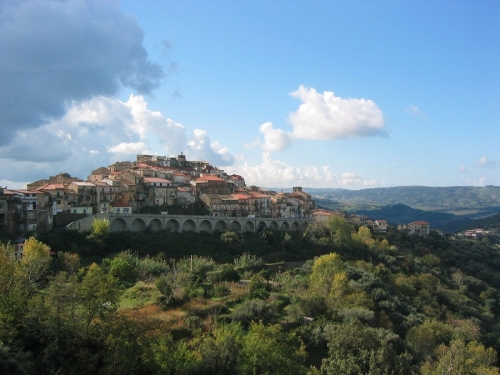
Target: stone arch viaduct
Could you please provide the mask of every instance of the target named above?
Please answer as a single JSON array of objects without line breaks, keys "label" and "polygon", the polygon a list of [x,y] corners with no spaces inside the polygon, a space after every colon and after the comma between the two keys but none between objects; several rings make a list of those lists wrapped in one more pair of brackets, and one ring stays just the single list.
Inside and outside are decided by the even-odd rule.
[{"label": "stone arch viaduct", "polygon": [[69,224],[66,228],[81,231],[90,231],[92,227],[92,222],[96,219],[106,219],[110,221],[110,232],[123,231],[128,231],[139,232],[148,230],[152,231],[169,230],[173,232],[182,232],[186,231],[201,232],[212,232],[217,231],[221,232],[234,231],[238,233],[247,232],[255,232],[265,228],[280,231],[295,231],[304,229],[313,219],[283,218],[254,218],[199,216],[184,215],[152,214],[118,214],[102,213],[92,215]]}]

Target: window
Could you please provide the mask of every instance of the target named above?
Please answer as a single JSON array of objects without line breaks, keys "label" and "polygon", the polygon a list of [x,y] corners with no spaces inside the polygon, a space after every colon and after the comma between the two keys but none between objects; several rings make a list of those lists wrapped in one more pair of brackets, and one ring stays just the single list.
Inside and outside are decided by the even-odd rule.
[{"label": "window", "polygon": [[123,208],[123,212],[126,213],[130,212],[129,211],[129,208]]},{"label": "window", "polygon": [[120,213],[120,208],[117,208],[116,211],[116,213]]}]

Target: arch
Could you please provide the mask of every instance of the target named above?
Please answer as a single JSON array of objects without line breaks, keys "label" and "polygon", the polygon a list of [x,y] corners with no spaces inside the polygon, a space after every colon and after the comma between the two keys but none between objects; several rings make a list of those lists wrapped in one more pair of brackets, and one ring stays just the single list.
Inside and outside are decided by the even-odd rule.
[{"label": "arch", "polygon": [[278,230],[279,227],[277,222],[273,221],[269,224],[269,228],[272,230],[276,230],[274,231]]},{"label": "arch", "polygon": [[217,223],[215,225],[215,229],[216,231],[225,232],[227,229],[227,224],[223,221],[217,221]]},{"label": "arch", "polygon": [[148,226],[148,229],[152,231],[152,232],[156,232],[162,229],[162,222],[158,219],[152,219]]},{"label": "arch", "polygon": [[300,230],[300,224],[297,222],[293,222],[291,228],[292,231],[296,231]]},{"label": "arch", "polygon": [[249,221],[247,221],[244,226],[245,231],[248,232],[253,232],[255,231],[255,227],[253,222]]},{"label": "arch", "polygon": [[130,227],[130,230],[134,232],[138,232],[145,231],[146,227],[145,223],[142,219],[138,218],[137,218],[133,220]]},{"label": "arch", "polygon": [[259,231],[267,228],[267,226],[265,222],[261,221],[260,221],[257,226],[257,230]]},{"label": "arch", "polygon": [[301,223],[301,229],[304,230],[307,228],[308,224],[308,222],[304,221],[302,222]]},{"label": "arch", "polygon": [[290,225],[288,224],[289,223],[285,221],[281,223],[280,230],[283,231],[289,231],[290,229]]},{"label": "arch", "polygon": [[185,221],[182,226],[182,231],[196,231],[196,225],[194,221],[190,219],[189,219]]},{"label": "arch", "polygon": [[203,220],[199,225],[199,232],[212,232],[212,225],[210,221],[208,220]]},{"label": "arch", "polygon": [[125,220],[121,218],[118,218],[114,219],[110,226],[110,231],[113,232],[126,231],[127,229],[127,224]]},{"label": "arch", "polygon": [[232,231],[237,232],[235,233],[240,233],[242,230],[241,224],[237,221],[233,221],[230,225],[229,229]]},{"label": "arch", "polygon": [[180,232],[180,225],[178,221],[174,219],[170,219],[166,224],[165,229],[170,231],[173,232]]}]

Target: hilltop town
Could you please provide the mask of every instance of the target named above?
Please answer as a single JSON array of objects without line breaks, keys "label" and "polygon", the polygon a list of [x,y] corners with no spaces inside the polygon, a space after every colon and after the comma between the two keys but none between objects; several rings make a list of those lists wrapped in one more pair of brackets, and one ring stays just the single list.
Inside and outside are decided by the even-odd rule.
[{"label": "hilltop town", "polygon": [[85,180],[63,173],[29,183],[25,189],[17,190],[0,188],[0,229],[11,235],[21,237],[47,231],[66,224],[80,217],[97,213],[129,214],[134,213],[168,213],[170,209],[186,214],[199,214],[228,217],[303,218],[310,218],[316,208],[314,200],[300,187],[293,187],[293,192],[277,192],[255,186],[246,186],[244,177],[234,174],[229,174],[205,161],[189,161],[183,153],[175,157],[148,155],[137,155],[136,162],[124,161],[93,170]]}]

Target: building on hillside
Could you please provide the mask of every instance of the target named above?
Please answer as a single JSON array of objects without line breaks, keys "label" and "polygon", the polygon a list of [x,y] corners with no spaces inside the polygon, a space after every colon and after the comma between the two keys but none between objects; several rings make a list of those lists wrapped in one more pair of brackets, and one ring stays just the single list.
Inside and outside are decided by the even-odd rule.
[{"label": "building on hillside", "polygon": [[120,172],[128,170],[133,167],[133,163],[129,161],[124,161],[120,162],[117,162],[107,167],[112,172]]},{"label": "building on hillside", "polygon": [[196,198],[191,192],[190,188],[186,187],[177,187],[177,200],[179,204],[184,205],[188,205],[193,204],[196,202]]},{"label": "building on hillside", "polygon": [[388,228],[388,222],[385,220],[376,220],[372,222],[372,227],[375,232],[386,232]]},{"label": "building on hillside", "polygon": [[250,198],[247,194],[239,193],[235,193],[231,195],[237,200],[236,216],[240,216],[245,217],[249,215],[251,211],[250,206]]},{"label": "building on hillside", "polygon": [[349,223],[354,224],[360,226],[366,226],[368,218],[364,215],[351,214],[347,216],[346,219]]},{"label": "building on hillside", "polygon": [[466,230],[464,233],[464,235],[466,239],[475,240],[483,240],[481,239],[485,236],[488,236],[490,232],[486,230],[479,228],[475,228],[477,229]]},{"label": "building on hillside", "polygon": [[96,202],[96,184],[86,181],[76,181],[70,184],[68,188],[77,194],[77,201],[71,205],[71,213],[88,214],[92,214],[97,211]]},{"label": "building on hillside", "polygon": [[52,210],[53,201],[50,194],[37,190],[22,190],[13,190],[21,199],[25,212],[25,221],[23,224],[24,232],[28,235],[33,235],[39,232],[43,233],[53,229],[53,208]]},{"label": "building on hillside", "polygon": [[12,237],[18,237],[25,236],[26,209],[25,208],[20,195],[13,191],[5,188],[0,188],[0,231]]},{"label": "building on hillside", "polygon": [[61,184],[65,186],[65,187],[69,186],[70,183],[78,181],[83,181],[83,180],[75,177],[71,177],[68,173],[61,173],[55,176],[50,176],[49,179],[43,179],[27,184],[27,186],[26,190],[35,190],[42,186],[49,184]]},{"label": "building on hillside", "polygon": [[285,218],[304,218],[309,217],[315,208],[315,204],[310,195],[302,190],[302,187],[294,187],[292,193],[285,192],[281,192],[271,196],[271,213],[272,217]]},{"label": "building on hillside", "polygon": [[407,224],[398,224],[398,229],[401,230],[408,230],[409,235],[410,234],[414,234],[422,236],[428,236],[430,232],[430,225],[428,222],[422,221],[417,221]]},{"label": "building on hillside", "polygon": [[96,185],[96,202],[97,212],[102,213],[109,212],[110,207],[110,203],[117,201],[120,195],[121,189],[120,185],[118,182],[107,179],[104,179],[93,183]]},{"label": "building on hillside", "polygon": [[97,169],[92,171],[91,173],[87,178],[87,180],[94,183],[94,182],[98,182],[104,179],[105,179],[109,178],[110,172],[111,172],[109,168],[103,167],[101,167]]},{"label": "building on hillside", "polygon": [[189,174],[182,172],[175,172],[173,175],[173,180],[175,185],[182,185],[189,184],[192,178],[193,177]]},{"label": "building on hillside", "polygon": [[160,206],[165,205],[169,206],[173,205],[177,203],[177,189],[170,180],[154,177],[145,177],[144,180],[145,187],[145,191],[147,198],[147,202],[149,206]]},{"label": "building on hillside", "polygon": [[254,215],[256,217],[271,217],[272,213],[271,212],[271,196],[263,193],[254,191],[250,191],[248,194],[249,198],[249,205],[250,215]]},{"label": "building on hillside", "polygon": [[230,194],[234,192],[234,184],[226,181],[219,177],[209,175],[205,175],[198,178],[191,182],[193,192],[196,197],[201,197],[202,194]]}]

